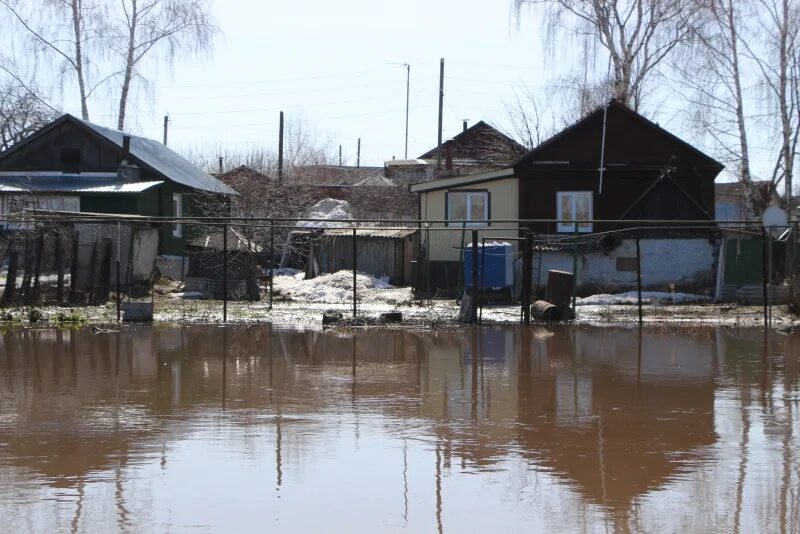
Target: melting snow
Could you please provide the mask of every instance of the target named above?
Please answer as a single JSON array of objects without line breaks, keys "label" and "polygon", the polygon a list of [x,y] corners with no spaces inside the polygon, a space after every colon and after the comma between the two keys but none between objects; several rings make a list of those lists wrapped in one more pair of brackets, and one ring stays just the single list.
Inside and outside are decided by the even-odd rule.
[{"label": "melting snow", "polygon": [[[335,273],[323,275],[306,281],[304,273],[299,273],[292,276],[276,276],[273,281],[275,291],[296,301],[300,301],[332,304],[352,301],[353,276],[352,271],[344,270]],[[362,273],[357,273],[356,282],[358,300],[362,302],[383,302],[391,304],[411,301],[411,288],[396,288],[388,283],[388,278],[378,278]]]},{"label": "melting snow", "polygon": [[[682,293],[644,291],[642,293],[642,300],[643,304],[675,304],[679,303],[683,304],[692,303],[708,302],[712,299],[706,296]],[[577,306],[601,305],[614,305],[637,304],[637,300],[638,296],[636,291],[630,291],[628,292],[613,294],[598,294],[583,298],[579,298],[575,301]]]},{"label": "melting snow", "polygon": [[305,218],[312,219],[318,219],[313,221],[302,221],[298,222],[297,226],[307,228],[322,228],[345,227],[352,226],[352,223],[340,222],[336,222],[336,220],[352,220],[352,210],[350,204],[344,200],[339,200],[327,198],[320,201],[308,210],[304,215]]}]

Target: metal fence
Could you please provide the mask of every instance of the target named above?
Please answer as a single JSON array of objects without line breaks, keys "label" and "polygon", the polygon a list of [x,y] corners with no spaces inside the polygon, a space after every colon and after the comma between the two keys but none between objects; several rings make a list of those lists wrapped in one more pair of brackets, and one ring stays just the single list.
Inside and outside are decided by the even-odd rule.
[{"label": "metal fence", "polygon": [[[262,321],[293,323],[321,317],[359,321],[394,320],[396,312],[420,322],[475,321],[507,321],[591,316],[599,320],[639,320],[662,317],[679,305],[693,306],[720,303],[739,307],[742,313],[762,314],[768,323],[772,305],[792,304],[792,286],[800,276],[797,223],[767,231],[756,222],[718,224],[686,221],[623,221],[576,222],[573,231],[555,231],[565,225],[556,221],[493,221],[488,225],[441,221],[347,221],[284,219],[158,218],[36,213],[0,219],[0,320],[109,321],[138,318],[180,322]],[[546,314],[548,307],[539,300],[555,305],[559,314]]]}]

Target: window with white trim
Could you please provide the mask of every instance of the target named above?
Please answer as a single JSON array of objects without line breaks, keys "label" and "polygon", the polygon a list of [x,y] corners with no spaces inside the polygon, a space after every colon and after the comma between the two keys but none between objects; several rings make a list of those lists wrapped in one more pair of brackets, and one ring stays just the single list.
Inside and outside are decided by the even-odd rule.
[{"label": "window with white trim", "polygon": [[[172,198],[173,212],[173,216],[178,218],[183,216],[183,204],[182,195],[178,194],[173,194]],[[174,223],[173,228],[172,235],[175,237],[182,237],[182,224],[178,223]]]},{"label": "window with white trim", "polygon": [[479,227],[488,225],[489,215],[489,193],[485,191],[453,191],[447,193],[447,215],[448,225],[457,226],[466,222],[466,226],[471,227]]},{"label": "window with white trim", "polygon": [[[575,223],[572,221],[591,221],[593,218],[593,193],[590,191],[571,191],[567,192],[557,192],[557,232],[575,232]],[[578,222],[578,232],[591,232],[593,226],[591,222]]]}]

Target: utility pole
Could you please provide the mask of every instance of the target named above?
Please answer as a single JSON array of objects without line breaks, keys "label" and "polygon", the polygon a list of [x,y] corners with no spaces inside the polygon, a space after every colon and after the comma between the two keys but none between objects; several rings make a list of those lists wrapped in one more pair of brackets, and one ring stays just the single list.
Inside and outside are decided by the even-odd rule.
[{"label": "utility pole", "polygon": [[339,167],[342,167],[342,145],[339,145]]},{"label": "utility pole", "polygon": [[361,143],[361,138],[358,138],[357,149],[357,168],[360,168],[360,163]]},{"label": "utility pole", "polygon": [[170,120],[168,114],[164,116],[163,129],[163,143],[166,147],[168,140],[168,125]]},{"label": "utility pole", "polygon": [[408,160],[408,142],[409,120],[409,110],[410,88],[410,64],[406,63],[405,64],[407,72],[407,80],[406,103],[406,110],[405,133],[405,144],[404,159]]},{"label": "utility pole", "polygon": [[282,184],[283,178],[283,156],[284,134],[284,112],[280,110],[279,121],[279,136],[278,159],[278,182]]},{"label": "utility pole", "polygon": [[443,99],[444,93],[443,89],[444,83],[444,58],[440,58],[440,63],[439,97],[438,120],[438,139],[436,155],[437,153],[437,170],[441,170],[441,163],[442,133],[443,111]]}]

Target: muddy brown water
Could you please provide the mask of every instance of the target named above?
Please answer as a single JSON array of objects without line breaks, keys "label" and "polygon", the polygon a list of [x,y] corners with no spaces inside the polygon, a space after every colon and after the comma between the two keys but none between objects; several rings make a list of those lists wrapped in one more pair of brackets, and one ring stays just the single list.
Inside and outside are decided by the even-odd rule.
[{"label": "muddy brown water", "polygon": [[579,327],[557,329],[504,327],[411,332],[364,331],[357,334],[279,330],[268,326],[234,327],[137,327],[111,332],[12,329],[0,335],[0,521],[4,532],[613,532],[797,532],[800,526],[800,452],[798,436],[800,336],[771,336],[766,343],[761,331],[725,329],[636,329]]}]

